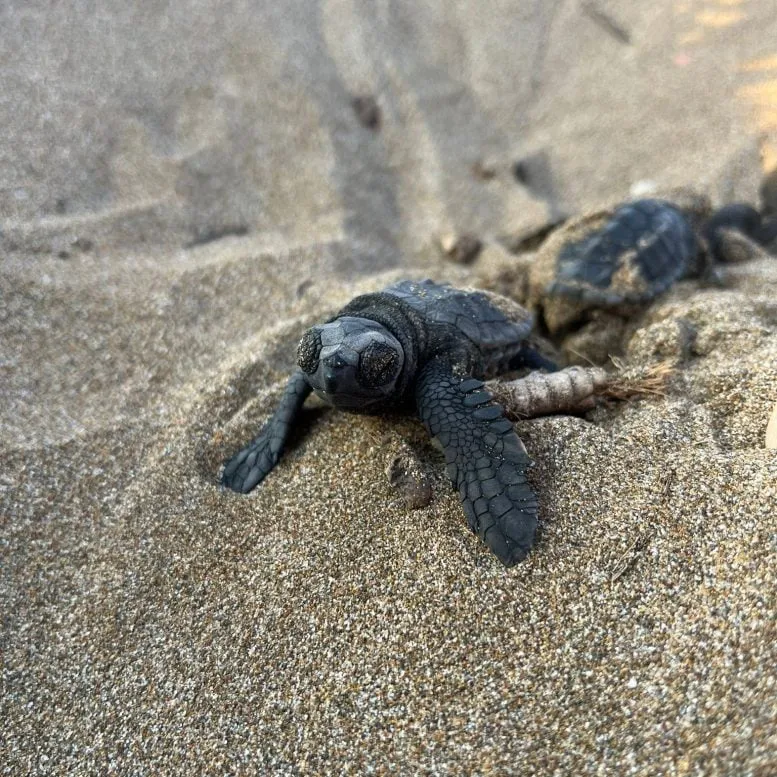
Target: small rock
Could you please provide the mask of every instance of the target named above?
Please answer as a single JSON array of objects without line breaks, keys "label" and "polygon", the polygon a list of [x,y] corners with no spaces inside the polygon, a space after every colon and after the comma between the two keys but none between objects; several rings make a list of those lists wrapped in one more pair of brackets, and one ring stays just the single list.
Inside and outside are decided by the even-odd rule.
[{"label": "small rock", "polygon": [[422,464],[409,446],[403,443],[399,445],[399,449],[390,456],[386,470],[387,477],[390,485],[399,491],[408,509],[413,510],[428,506],[432,500],[432,493],[431,482],[424,472]]},{"label": "small rock", "polygon": [[497,175],[497,168],[495,164],[489,160],[480,159],[473,164],[471,169],[474,177],[480,180],[486,181],[491,180]]},{"label": "small rock", "polygon": [[512,173],[514,178],[519,184],[532,192],[536,198],[543,200],[555,210],[559,203],[559,193],[549,153],[543,150],[539,150],[516,161],[512,167]]},{"label": "small rock", "polygon": [[777,449],[777,405],[774,406],[770,419],[767,426],[765,440],[765,447],[768,449]]},{"label": "small rock", "polygon": [[531,179],[529,160],[520,160],[514,163],[512,170],[514,178],[520,183],[525,186],[529,186]]},{"label": "small rock", "polygon": [[304,296],[308,289],[313,286],[313,280],[308,278],[304,280],[299,283],[296,289],[296,296],[298,299]]},{"label": "small rock", "polygon": [[631,197],[636,198],[642,198],[649,197],[657,191],[659,187],[657,182],[647,179],[642,179],[634,182],[631,186],[629,192]]},{"label": "small rock", "polygon": [[379,129],[381,121],[381,110],[375,98],[371,96],[357,96],[352,99],[351,104],[359,121],[365,128],[377,131]]},{"label": "small rock", "polygon": [[469,264],[475,260],[480,252],[482,247],[482,242],[477,237],[466,233],[461,235],[451,234],[443,235],[439,240],[441,249],[448,259],[459,264]]}]

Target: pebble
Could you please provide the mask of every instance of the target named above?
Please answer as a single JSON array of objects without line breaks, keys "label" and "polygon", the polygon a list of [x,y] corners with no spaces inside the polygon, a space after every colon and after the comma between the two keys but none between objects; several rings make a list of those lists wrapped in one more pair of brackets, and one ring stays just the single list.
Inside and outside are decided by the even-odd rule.
[{"label": "pebble", "polygon": [[398,490],[408,509],[413,510],[420,509],[429,505],[432,500],[432,491],[431,482],[423,470],[423,466],[418,458],[407,444],[402,443],[397,451],[390,456],[386,471],[390,486]]},{"label": "pebble", "polygon": [[483,245],[480,239],[473,235],[466,233],[459,235],[451,232],[440,237],[439,241],[441,249],[447,258],[456,263],[465,265],[469,264],[475,260],[479,254]]},{"label": "pebble", "polygon": [[355,112],[360,123],[366,128],[376,131],[380,128],[381,118],[381,110],[375,98],[371,96],[357,96],[352,99],[351,104]]}]

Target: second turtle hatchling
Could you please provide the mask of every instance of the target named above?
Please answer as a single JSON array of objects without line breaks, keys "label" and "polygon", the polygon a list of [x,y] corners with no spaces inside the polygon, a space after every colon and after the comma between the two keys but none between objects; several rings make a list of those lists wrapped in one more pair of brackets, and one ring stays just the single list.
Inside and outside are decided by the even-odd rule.
[{"label": "second turtle hatchling", "polygon": [[313,392],[333,406],[351,412],[379,413],[392,408],[414,408],[428,431],[443,447],[449,478],[458,490],[469,526],[507,567],[526,557],[533,543],[537,519],[537,499],[525,476],[531,460],[512,426],[481,381],[517,366],[550,366],[546,359],[526,343],[532,327],[532,316],[516,302],[488,292],[458,289],[428,280],[420,282],[402,281],[377,292],[355,298],[327,322],[306,331],[298,344],[298,368],[290,378],[280,403],[256,439],[229,460],[222,474],[223,485],[246,494],[265,478],[278,462],[290,431],[307,396]]},{"label": "second turtle hatchling", "polygon": [[682,278],[697,275],[717,279],[715,268],[718,263],[739,259],[760,244],[760,215],[730,205],[713,214],[707,197],[679,189],[672,199],[641,199],[623,203],[613,208],[604,208],[571,220],[552,233],[540,248],[529,272],[527,305],[540,315],[549,332],[559,333],[580,322],[592,309],[629,309],[648,303]]}]

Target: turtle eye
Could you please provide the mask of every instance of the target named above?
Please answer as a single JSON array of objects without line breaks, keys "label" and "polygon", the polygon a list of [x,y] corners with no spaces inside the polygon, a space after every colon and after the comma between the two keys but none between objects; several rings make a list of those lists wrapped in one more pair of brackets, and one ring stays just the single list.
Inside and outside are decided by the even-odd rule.
[{"label": "turtle eye", "polygon": [[358,381],[365,388],[378,388],[392,383],[396,375],[400,362],[400,355],[395,348],[386,343],[372,341],[361,353],[358,372]]},{"label": "turtle eye", "polygon": [[316,328],[311,328],[305,332],[300,340],[297,350],[297,359],[300,367],[306,374],[312,374],[317,370],[322,345],[320,331]]}]

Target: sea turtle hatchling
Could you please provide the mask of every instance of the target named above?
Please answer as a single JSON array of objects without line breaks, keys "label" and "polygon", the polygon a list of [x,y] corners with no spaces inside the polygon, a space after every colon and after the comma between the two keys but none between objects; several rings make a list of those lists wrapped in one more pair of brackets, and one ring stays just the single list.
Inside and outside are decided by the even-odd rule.
[{"label": "sea turtle hatchling", "polygon": [[414,407],[429,433],[442,445],[450,479],[458,490],[470,527],[507,567],[523,559],[532,547],[537,519],[537,499],[525,476],[531,462],[524,446],[481,381],[517,366],[552,366],[526,341],[533,324],[530,313],[511,300],[489,292],[458,289],[428,280],[420,282],[404,280],[377,292],[356,297],[329,321],[306,331],[298,344],[298,368],[290,378],[280,404],[257,437],[226,464],[221,482],[237,492],[249,493],[276,465],[299,411],[311,390],[334,407],[353,412],[379,413],[390,408]]},{"label": "sea turtle hatchling", "polygon": [[716,277],[715,266],[719,263],[747,258],[768,241],[768,235],[757,211],[744,205],[727,206],[712,214],[708,198],[685,190],[676,190],[673,200],[653,198],[629,201],[612,208],[604,208],[571,220],[552,233],[540,248],[529,272],[527,305],[538,313],[549,332],[556,334],[582,319],[592,309],[628,309],[648,303],[681,278],[694,275]]}]

